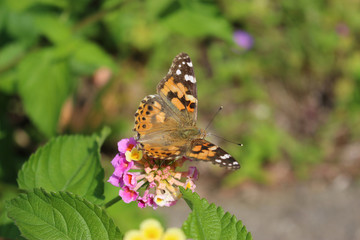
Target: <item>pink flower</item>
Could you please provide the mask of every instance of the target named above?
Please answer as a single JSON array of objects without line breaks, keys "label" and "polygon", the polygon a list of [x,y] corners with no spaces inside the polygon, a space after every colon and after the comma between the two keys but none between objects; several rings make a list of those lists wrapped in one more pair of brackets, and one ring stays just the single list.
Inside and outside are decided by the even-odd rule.
[{"label": "pink flower", "polygon": [[188,177],[194,179],[194,180],[198,180],[199,175],[198,171],[196,167],[191,166],[190,168],[189,166],[189,169],[187,173]]},{"label": "pink flower", "polygon": [[125,156],[123,155],[117,154],[111,162],[114,167],[117,171],[123,171],[123,172],[128,170],[132,168],[134,164],[135,163],[126,161]]},{"label": "pink flower", "polygon": [[134,138],[130,138],[128,139],[122,139],[122,140],[118,142],[118,150],[119,152],[124,154],[128,151],[131,151],[137,143]]},{"label": "pink flower", "polygon": [[187,159],[183,158],[179,160],[169,161],[163,161],[159,159],[150,158],[145,154],[143,154],[137,143],[133,138],[123,139],[117,143],[119,152],[111,162],[115,169],[108,181],[113,185],[121,188],[119,194],[122,198],[124,202],[129,203],[133,201],[137,201],[140,208],[148,206],[155,209],[159,206],[173,206],[181,196],[179,187],[189,188],[194,191],[196,186],[193,181],[197,179],[199,174],[195,167],[190,167],[186,172],[178,171],[177,168],[182,166]]},{"label": "pink flower", "polygon": [[122,175],[121,177],[119,177],[114,174],[109,178],[108,182],[112,184],[113,186],[120,187],[124,186]]},{"label": "pink flower", "polygon": [[185,183],[185,189],[191,189],[192,191],[193,193],[194,191],[196,187],[196,186],[193,181],[189,178],[188,178]]},{"label": "pink flower", "polygon": [[139,195],[139,193],[130,189],[128,186],[124,186],[122,190],[121,188],[119,192],[120,197],[122,197],[122,199],[125,203],[129,203],[136,200]]},{"label": "pink flower", "polygon": [[129,172],[125,172],[127,173],[124,173],[123,177],[124,185],[132,188],[136,187],[137,184],[136,177],[137,174]]},{"label": "pink flower", "polygon": [[138,203],[138,207],[143,208],[144,208],[148,205],[147,204],[146,200],[141,198],[140,196],[137,200]]},{"label": "pink flower", "polygon": [[138,202],[138,206],[141,208],[143,208],[147,206],[149,199],[149,193],[148,195],[149,190],[146,190],[141,198],[141,196],[139,196],[137,200]]},{"label": "pink flower", "polygon": [[116,154],[112,161],[111,162],[111,163],[114,167],[115,168],[119,166],[120,164],[121,158],[120,154]]},{"label": "pink flower", "polygon": [[151,207],[153,207],[153,209],[156,209],[158,207],[154,201],[154,196],[155,198],[154,194],[148,194],[148,198],[147,205]]},{"label": "pink flower", "polygon": [[120,171],[125,172],[129,170],[134,166],[134,162],[133,161],[129,162],[127,161],[125,157],[121,157],[121,161],[119,161],[119,166],[115,169],[118,169]]},{"label": "pink flower", "polygon": [[156,203],[154,201],[154,194],[150,194],[149,191],[150,190],[146,190],[141,198],[141,196],[139,196],[137,200],[138,204],[138,207],[143,208],[147,206],[153,207],[155,210],[158,207]]},{"label": "pink flower", "polygon": [[123,177],[126,172],[133,167],[134,164],[135,163],[126,161],[125,157],[120,155],[121,154],[117,154],[111,162],[115,169],[113,173],[110,177],[108,181],[109,182],[113,185],[117,187],[121,187],[124,186],[124,182]]}]

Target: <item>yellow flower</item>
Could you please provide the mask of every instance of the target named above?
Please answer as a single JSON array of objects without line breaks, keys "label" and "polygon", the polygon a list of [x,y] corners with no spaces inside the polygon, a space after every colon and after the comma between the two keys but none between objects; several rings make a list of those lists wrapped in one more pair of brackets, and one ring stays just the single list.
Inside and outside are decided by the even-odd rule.
[{"label": "yellow flower", "polygon": [[159,221],[158,221],[154,219],[148,219],[144,221],[143,221],[140,226],[140,230],[144,236],[145,238],[143,239],[156,240],[160,240],[162,236],[164,230]]},{"label": "yellow flower", "polygon": [[186,237],[184,233],[181,229],[177,228],[169,228],[165,233],[162,240],[186,240]]},{"label": "yellow flower", "polygon": [[138,230],[131,230],[127,232],[124,237],[123,240],[142,240],[144,239],[144,235]]},{"label": "yellow flower", "polygon": [[139,150],[136,148],[132,148],[132,150],[130,151],[126,151],[125,156],[127,161],[129,162],[133,161],[137,161],[141,160],[143,155],[141,150]]}]

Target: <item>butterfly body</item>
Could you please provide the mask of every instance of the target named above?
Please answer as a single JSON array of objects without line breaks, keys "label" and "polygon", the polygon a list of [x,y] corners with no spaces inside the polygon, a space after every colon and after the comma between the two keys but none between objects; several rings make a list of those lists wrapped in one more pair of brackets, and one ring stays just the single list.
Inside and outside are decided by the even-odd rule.
[{"label": "butterfly body", "polygon": [[237,161],[229,154],[219,147],[205,140],[206,134],[205,130],[197,128],[196,124],[198,99],[197,99],[196,80],[193,69],[193,65],[188,55],[184,53],[181,53],[175,57],[168,73],[160,82],[157,87],[157,94],[146,96],[141,102],[135,114],[135,125],[134,129],[137,133],[136,138],[141,145],[146,155],[159,159],[168,160],[174,160],[185,157],[196,160],[210,161],[221,166],[236,169],[240,167]]}]

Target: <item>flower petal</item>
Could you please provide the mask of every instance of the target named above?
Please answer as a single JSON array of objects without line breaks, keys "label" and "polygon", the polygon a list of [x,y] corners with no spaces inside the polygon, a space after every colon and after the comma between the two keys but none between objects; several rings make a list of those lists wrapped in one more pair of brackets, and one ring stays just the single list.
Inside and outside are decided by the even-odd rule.
[{"label": "flower petal", "polygon": [[129,203],[136,200],[139,194],[138,192],[128,189],[130,188],[126,186],[124,188],[119,191],[120,198],[121,196],[122,198],[125,203]]}]

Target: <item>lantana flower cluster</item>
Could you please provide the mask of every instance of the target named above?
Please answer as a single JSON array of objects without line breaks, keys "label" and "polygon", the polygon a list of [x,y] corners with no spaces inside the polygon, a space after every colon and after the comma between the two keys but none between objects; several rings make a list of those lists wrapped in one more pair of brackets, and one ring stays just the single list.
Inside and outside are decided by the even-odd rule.
[{"label": "lantana flower cluster", "polygon": [[198,179],[198,170],[194,167],[190,167],[185,171],[178,171],[177,168],[182,166],[187,159],[183,158],[175,161],[155,159],[147,156],[142,151],[139,145],[133,137],[127,139],[123,139],[118,142],[118,153],[111,162],[115,169],[108,181],[113,185],[120,188],[119,194],[123,201],[127,203],[137,201],[139,207],[143,208],[147,206],[155,208],[174,205],[181,196],[179,187],[190,188],[193,192],[196,186],[193,182]]},{"label": "lantana flower cluster", "polygon": [[183,240],[187,239],[183,231],[179,228],[168,228],[165,232],[163,227],[161,226],[160,222],[154,219],[147,219],[140,224],[140,229],[138,230],[131,230],[125,233],[124,240],[147,240],[145,239],[152,240]]}]

